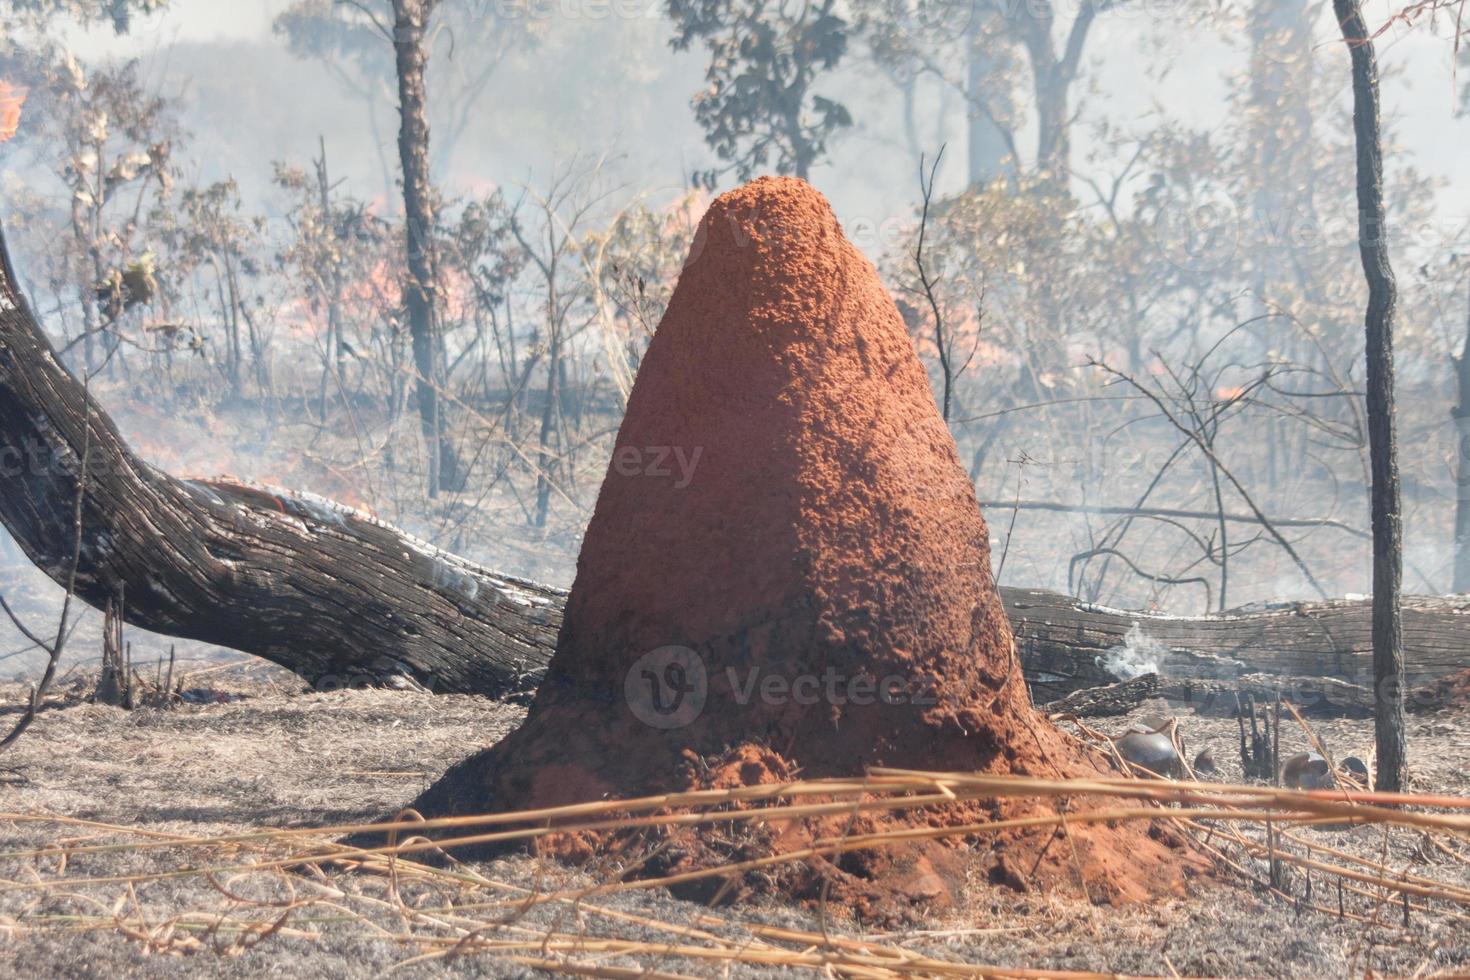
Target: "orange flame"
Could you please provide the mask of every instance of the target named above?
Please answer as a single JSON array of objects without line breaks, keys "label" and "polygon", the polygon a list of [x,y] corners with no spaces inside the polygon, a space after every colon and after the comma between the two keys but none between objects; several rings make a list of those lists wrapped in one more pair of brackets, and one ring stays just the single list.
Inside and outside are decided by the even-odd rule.
[{"label": "orange flame", "polygon": [[0,142],[4,142],[15,136],[20,124],[21,111],[28,93],[27,89],[13,85],[0,79]]}]

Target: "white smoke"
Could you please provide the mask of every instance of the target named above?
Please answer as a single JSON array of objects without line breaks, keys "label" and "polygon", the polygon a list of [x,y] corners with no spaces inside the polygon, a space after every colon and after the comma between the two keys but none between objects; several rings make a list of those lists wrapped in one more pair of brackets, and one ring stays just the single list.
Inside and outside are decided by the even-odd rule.
[{"label": "white smoke", "polygon": [[1098,661],[1099,666],[1120,680],[1130,680],[1148,673],[1159,673],[1168,651],[1160,642],[1144,633],[1139,623],[1135,622],[1125,635],[1123,644],[1112,647]]}]

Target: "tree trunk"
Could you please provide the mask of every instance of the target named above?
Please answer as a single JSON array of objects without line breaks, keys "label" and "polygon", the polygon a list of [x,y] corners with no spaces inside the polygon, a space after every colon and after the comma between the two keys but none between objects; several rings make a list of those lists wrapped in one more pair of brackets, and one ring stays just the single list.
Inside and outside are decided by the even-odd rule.
[{"label": "tree trunk", "polygon": [[1070,88],[1077,76],[1081,56],[1092,24],[1100,8],[1095,4],[1083,4],[1069,29],[1065,47],[1059,55],[1054,39],[1055,11],[1051,4],[1021,5],[1012,16],[1019,17],[1019,34],[1031,63],[1038,128],[1037,156],[1035,170],[1059,188],[1065,188],[1070,177]]},{"label": "tree trunk", "polygon": [[1460,355],[1454,361],[1457,385],[1457,405],[1450,411],[1456,427],[1457,439],[1455,545],[1453,591],[1458,594],[1470,593],[1470,309],[1467,309],[1466,333]]},{"label": "tree trunk", "polygon": [[56,581],[67,578],[73,551],[73,513],[86,425],[91,428],[83,545],[77,575],[77,595],[99,609],[125,593],[128,622],[146,629],[238,649],[282,664],[322,687],[410,680],[440,692],[508,693],[533,687],[553,647],[560,619],[560,592],[496,574],[436,549],[360,512],[318,498],[239,485],[174,479],[137,458],[76,379],[66,372],[23,299],[0,236],[0,517],[29,559]]},{"label": "tree trunk", "polygon": [[1046,176],[1060,186],[1064,186],[1069,173],[1070,149],[1067,89],[1065,85],[1052,75],[1037,78],[1036,97],[1036,108],[1038,119],[1037,171]]},{"label": "tree trunk", "polygon": [[1403,642],[1400,600],[1402,572],[1402,529],[1394,409],[1393,321],[1396,301],[1396,285],[1388,254],[1376,58],[1357,0],[1334,0],[1334,8],[1351,55],[1361,261],[1370,292],[1366,315],[1367,407],[1372,480],[1373,574],[1373,637],[1375,688],[1378,698],[1375,726],[1377,761],[1376,789],[1398,792],[1405,787],[1407,772],[1403,687],[1404,683]]},{"label": "tree trunk", "polygon": [[551,334],[544,403],[542,413],[537,460],[537,475],[536,508],[534,521],[537,528],[546,528],[552,488],[552,479],[555,460],[551,452],[551,443],[560,410],[559,400],[561,396],[561,366],[560,325],[556,320],[555,296],[553,291],[549,328]]},{"label": "tree trunk", "polygon": [[[1374,714],[1374,698],[1371,689],[1332,678],[1287,676],[1257,673],[1222,679],[1183,677],[1162,677],[1152,672],[1129,680],[1075,692],[1041,707],[1052,718],[1069,714],[1081,717],[1123,716],[1155,697],[1170,703],[1172,709],[1185,706],[1203,717],[1236,717],[1246,703],[1271,704],[1280,696],[1306,717],[1371,718]],[[1438,699],[1430,697],[1426,699],[1425,708],[1438,707]]]},{"label": "tree trunk", "polygon": [[[327,330],[323,353],[323,366],[319,394],[319,419],[324,425],[327,419],[329,392],[335,370],[335,383],[345,403],[345,355],[341,314],[342,276],[340,261],[334,260],[324,277],[317,280],[326,293]],[[321,222],[334,239],[339,236],[331,198],[331,191],[324,137],[319,137],[321,155],[315,165],[317,179]]]},{"label": "tree trunk", "polygon": [[809,174],[814,155],[811,147],[804,134],[801,122],[802,101],[798,100],[791,108],[786,119],[786,126],[791,145],[794,175],[803,180],[809,180]]},{"label": "tree trunk", "polygon": [[408,279],[403,293],[417,371],[416,390],[421,426],[429,461],[428,493],[432,498],[441,490],[462,490],[463,479],[454,448],[447,435],[439,392],[442,376],[439,353],[441,341],[436,314],[433,236],[435,220],[429,170],[429,134],[426,103],[427,51],[425,47],[426,23],[436,0],[393,0],[395,52],[400,102],[400,124],[399,147],[406,221]]},{"label": "tree trunk", "polygon": [[1249,100],[1252,118],[1250,137],[1254,152],[1252,181],[1261,240],[1255,244],[1276,254],[1254,257],[1266,282],[1288,265],[1279,257],[1292,248],[1302,221],[1310,221],[1311,136],[1313,119],[1311,104],[1312,64],[1311,20],[1306,0],[1255,0],[1247,27],[1251,45],[1251,66]]}]

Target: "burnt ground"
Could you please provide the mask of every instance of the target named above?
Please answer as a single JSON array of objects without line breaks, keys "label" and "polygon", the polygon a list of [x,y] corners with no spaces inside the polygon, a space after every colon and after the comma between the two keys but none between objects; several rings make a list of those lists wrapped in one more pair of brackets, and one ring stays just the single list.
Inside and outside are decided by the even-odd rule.
[{"label": "burnt ground", "polygon": [[[531,971],[491,951],[407,964],[428,948],[400,937],[428,927],[407,917],[382,875],[337,871],[292,885],[282,876],[187,875],[126,882],[83,883],[82,878],[141,875],[226,862],[218,851],[194,848],[75,855],[61,868],[56,856],[14,857],[9,853],[85,838],[92,843],[140,839],[118,831],[19,821],[12,814],[51,814],[201,838],[263,826],[307,827],[379,818],[415,795],[450,764],[509,730],[523,716],[521,708],[484,699],[384,691],[304,692],[288,675],[265,668],[217,670],[195,678],[194,701],[170,710],[122,710],[84,702],[85,679],[64,690],[0,764],[0,976],[359,976],[515,975]],[[1470,973],[1470,919],[1416,909],[1404,927],[1402,906],[1348,894],[1343,907],[1370,922],[1342,920],[1272,895],[1263,887],[1265,861],[1240,858],[1251,879],[1228,873],[1186,898],[1127,908],[1096,907],[1077,894],[1026,895],[977,883],[958,910],[888,932],[846,920],[828,923],[833,931],[956,962],[1156,975],[1317,976]],[[520,937],[551,931],[669,943],[669,926],[694,925],[744,948],[760,945],[747,928],[760,922],[819,932],[821,910],[760,904],[710,910],[659,891],[601,894],[580,907],[556,902],[514,912],[484,911],[483,918]],[[1448,851],[1425,845],[1421,834],[1361,828],[1298,831],[1304,838],[1463,887],[1470,886],[1470,848],[1450,840]],[[1417,789],[1470,796],[1470,713],[1445,712],[1410,719]],[[501,901],[516,886],[547,891],[593,883],[588,875],[520,856],[466,868],[494,881]],[[244,950],[229,931],[206,928],[224,912],[273,922],[280,914],[242,900],[279,901],[293,894],[320,902],[292,914],[285,928]],[[1235,721],[1184,716],[1180,723],[1193,752],[1210,745],[1229,780],[1240,779]],[[601,967],[648,968],[698,976],[727,975],[726,963],[605,953],[580,957]],[[1367,754],[1372,735],[1369,722],[1330,721],[1313,724],[1334,755]],[[812,971],[781,965],[735,965],[727,973],[743,977]],[[196,940],[171,943],[166,922],[192,915]],[[432,905],[435,895],[405,883],[400,896],[410,905]],[[1318,877],[1312,901],[1336,908],[1336,889]],[[1300,731],[1285,730],[1282,751],[1306,746]],[[17,704],[22,688],[6,684],[0,703]],[[1110,719],[1096,727],[1118,733],[1128,719]],[[1298,874],[1286,886],[1300,897],[1306,884]],[[36,876],[63,881],[38,890]]]}]

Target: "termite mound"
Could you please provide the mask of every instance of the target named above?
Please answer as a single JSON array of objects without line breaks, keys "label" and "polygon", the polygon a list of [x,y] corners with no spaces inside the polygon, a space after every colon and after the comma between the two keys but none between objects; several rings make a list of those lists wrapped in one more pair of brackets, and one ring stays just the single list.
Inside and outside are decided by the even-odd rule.
[{"label": "termite mound", "polygon": [[[500,743],[454,767],[414,805],[425,817],[517,810],[702,788],[766,784],[794,778],[861,776],[871,766],[1053,777],[1096,776],[1104,763],[1033,711],[991,572],[987,526],[914,346],[874,267],[847,241],[824,196],[796,178],[762,178],[716,199],[703,219],[672,300],[642,363],[583,545],[555,656],[523,726]],[[793,863],[747,881],[709,884],[723,896],[763,888],[845,901],[866,914],[959,899],[966,881],[989,880],[1020,889],[1065,887],[1099,901],[1129,901],[1178,890],[1199,863],[1157,825],[1087,822],[1103,799],[1068,799],[1068,826],[1019,827]],[[640,873],[664,874],[805,848],[821,837],[918,827],[949,827],[1054,814],[1055,801],[982,799],[911,811],[865,811],[756,829],[702,828],[562,833],[537,845],[562,857],[641,861]]]}]

